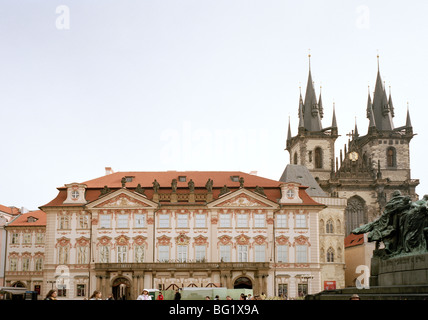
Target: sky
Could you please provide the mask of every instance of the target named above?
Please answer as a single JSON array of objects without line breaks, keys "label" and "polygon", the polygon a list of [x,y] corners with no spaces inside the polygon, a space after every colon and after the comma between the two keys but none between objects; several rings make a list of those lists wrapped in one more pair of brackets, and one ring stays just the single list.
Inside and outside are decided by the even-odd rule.
[{"label": "sky", "polygon": [[0,204],[34,210],[55,198],[60,187],[73,182],[84,182],[104,175],[106,166],[116,171],[141,171],[192,170],[257,172],[259,176],[278,180],[289,161],[289,155],[285,148],[289,120],[293,136],[297,134],[299,90],[305,93],[310,58],[311,71],[317,94],[322,90],[324,111],[323,126],[330,127],[334,103],[340,137],[336,142],[336,157],[357,122],[360,135],[367,133],[368,123],[366,116],[367,92],[374,90],[378,65],[387,90],[391,90],[395,111],[394,126],[404,126],[408,106],[415,135],[410,145],[411,177],[421,181],[416,190],[420,197],[428,192],[428,171],[425,164],[428,129],[426,124],[428,56],[428,2],[423,0],[399,1],[376,1],[192,0],[117,0],[69,1],[2,0],[0,7]]}]

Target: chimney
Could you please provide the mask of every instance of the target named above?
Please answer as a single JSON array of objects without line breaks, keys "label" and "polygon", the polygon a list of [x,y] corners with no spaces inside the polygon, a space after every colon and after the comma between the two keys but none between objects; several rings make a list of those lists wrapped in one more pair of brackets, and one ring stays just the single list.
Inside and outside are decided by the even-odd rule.
[{"label": "chimney", "polygon": [[109,175],[113,173],[114,173],[114,172],[111,167],[105,167],[105,175]]}]

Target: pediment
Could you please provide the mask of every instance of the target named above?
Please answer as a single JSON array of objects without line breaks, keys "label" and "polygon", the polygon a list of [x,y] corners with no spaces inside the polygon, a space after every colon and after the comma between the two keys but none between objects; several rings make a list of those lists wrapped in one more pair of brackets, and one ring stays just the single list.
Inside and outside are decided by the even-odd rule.
[{"label": "pediment", "polygon": [[152,208],[157,207],[155,203],[147,199],[143,196],[131,191],[125,189],[121,189],[114,192],[110,194],[105,195],[87,205],[88,208],[97,208],[116,209],[120,208],[124,209],[137,208]]},{"label": "pediment", "polygon": [[213,207],[223,207],[234,208],[238,207],[241,208],[245,207],[256,208],[264,208],[268,207],[269,208],[276,207],[275,203],[253,192],[243,189],[239,189],[241,190],[236,191],[218,199],[210,204]]}]

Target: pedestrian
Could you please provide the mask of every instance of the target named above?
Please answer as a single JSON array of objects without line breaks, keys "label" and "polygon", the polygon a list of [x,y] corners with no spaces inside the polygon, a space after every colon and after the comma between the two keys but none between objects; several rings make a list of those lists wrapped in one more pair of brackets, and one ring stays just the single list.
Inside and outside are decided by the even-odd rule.
[{"label": "pedestrian", "polygon": [[358,294],[353,294],[350,298],[350,300],[361,300]]},{"label": "pedestrian", "polygon": [[115,300],[112,294],[109,294],[106,300]]},{"label": "pedestrian", "polygon": [[101,296],[102,296],[101,292],[99,290],[95,290],[91,296],[89,300],[102,300]]},{"label": "pedestrian", "polygon": [[58,300],[56,299],[57,297],[57,291],[53,289],[49,291],[44,300]]},{"label": "pedestrian", "polygon": [[253,295],[249,294],[248,293],[247,300],[253,300],[252,296]]},{"label": "pedestrian", "polygon": [[265,300],[266,298],[266,294],[263,292],[262,291],[260,298],[261,296],[261,300]]},{"label": "pedestrian", "polygon": [[227,297],[226,295],[226,300],[233,300],[233,298],[232,297],[228,295]]},{"label": "pedestrian", "polygon": [[149,294],[148,290],[146,289],[144,289],[141,294],[141,295],[138,296],[137,300],[152,300],[152,298]]},{"label": "pedestrian", "polygon": [[219,295],[216,295],[214,300],[220,300]]},{"label": "pedestrian", "polygon": [[160,290],[158,296],[157,300],[164,300],[164,297],[161,291]]},{"label": "pedestrian", "polygon": [[206,295],[205,300],[211,300],[211,299],[208,295],[207,297]]},{"label": "pedestrian", "polygon": [[248,297],[243,293],[241,293],[240,298],[240,300],[248,300],[246,298]]},{"label": "pedestrian", "polygon": [[174,300],[181,300],[181,294],[177,288],[174,298]]}]

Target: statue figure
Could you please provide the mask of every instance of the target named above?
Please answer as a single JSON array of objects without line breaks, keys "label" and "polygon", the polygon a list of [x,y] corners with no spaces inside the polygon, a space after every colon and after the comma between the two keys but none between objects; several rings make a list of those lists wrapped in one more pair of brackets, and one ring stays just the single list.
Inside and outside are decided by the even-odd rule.
[{"label": "statue figure", "polygon": [[102,188],[100,196],[104,195],[110,192],[110,190],[106,184],[103,189]]},{"label": "statue figure", "polygon": [[254,190],[254,192],[256,192],[264,196],[265,196],[264,189],[263,187],[256,186]]},{"label": "statue figure", "polygon": [[126,187],[126,177],[124,177],[121,179],[121,183],[123,188]]},{"label": "statue figure", "polygon": [[419,252],[426,252],[428,248],[427,249],[428,225],[428,195],[424,195],[422,199],[412,203],[409,210],[401,217],[400,224],[402,228],[403,232],[402,243],[402,253]]},{"label": "statue figure", "polygon": [[175,193],[177,190],[177,179],[173,179],[171,183],[172,192]]},{"label": "statue figure", "polygon": [[138,184],[135,190],[136,192],[141,194],[145,195],[145,189],[141,187],[141,184]]},{"label": "statue figure", "polygon": [[190,192],[194,192],[195,188],[195,185],[192,179],[190,179],[190,182],[189,180],[188,185]]},{"label": "statue figure", "polygon": [[157,182],[156,178],[153,183],[153,188],[155,193],[158,193],[160,186],[161,185]]},{"label": "statue figure", "polygon": [[376,241],[376,249],[379,249],[379,242],[383,241],[385,245],[385,252],[387,257],[393,256],[428,252],[428,195],[424,195],[422,199],[414,202],[410,202],[410,197],[401,195],[400,191],[395,191],[392,198],[386,205],[381,217],[377,220],[360,227],[353,230],[352,233],[357,234],[369,232],[368,237],[369,242]]},{"label": "statue figure", "polygon": [[408,196],[402,196],[400,191],[397,190],[393,192],[392,197],[387,203],[381,216],[376,220],[353,230],[352,233],[356,234],[360,234],[369,232],[368,237],[369,242],[376,241],[376,249],[378,249],[381,241],[384,242],[386,255],[392,255],[401,251],[401,246],[400,239],[402,235],[400,228],[400,219],[405,210],[409,209],[411,204],[410,197]]},{"label": "statue figure", "polygon": [[220,194],[220,196],[229,192],[230,191],[228,187],[225,185],[221,188],[220,192],[219,196]]},{"label": "statue figure", "polygon": [[212,192],[213,184],[213,180],[212,180],[209,178],[205,186],[208,192]]},{"label": "statue figure", "polygon": [[242,177],[239,178],[240,188],[243,188],[244,186],[244,178]]}]

